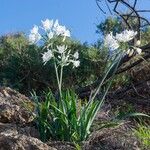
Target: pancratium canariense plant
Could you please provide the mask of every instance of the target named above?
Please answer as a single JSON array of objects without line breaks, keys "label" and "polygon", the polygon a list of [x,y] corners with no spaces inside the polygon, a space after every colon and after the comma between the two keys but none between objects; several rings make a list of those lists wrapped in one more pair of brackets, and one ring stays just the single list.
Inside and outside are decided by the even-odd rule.
[{"label": "pancratium canariense plant", "polygon": [[[68,65],[73,64],[73,68],[76,67],[78,67],[80,64],[78,51],[77,51],[73,54],[72,54],[70,49],[68,49],[67,45],[64,44],[66,37],[70,37],[70,32],[66,27],[59,24],[58,20],[55,21],[47,19],[44,21],[42,21],[42,27],[34,26],[29,36],[29,41],[32,43],[36,43],[40,40],[45,41],[43,42],[47,44],[44,47],[44,49],[48,50],[46,52],[42,54],[43,63],[45,64],[50,60],[52,59],[54,64],[56,75],[60,97],[62,94],[62,86],[63,72],[63,68]],[[55,37],[59,37],[62,38],[62,44],[60,45],[54,45],[50,40]],[[44,33],[42,36],[39,32],[40,27],[44,32]]]},{"label": "pancratium canariense plant", "polygon": [[[120,49],[123,50],[114,55],[113,60],[107,67],[104,73],[104,75],[100,83],[96,89],[91,93],[89,100],[85,105],[78,106],[78,98],[74,91],[69,90],[65,92],[62,92],[62,88],[63,68],[71,64],[75,67],[78,67],[80,64],[78,51],[72,53],[70,49],[64,44],[67,37],[70,37],[70,31],[64,26],[60,25],[56,19],[55,23],[53,20],[46,19],[45,21],[42,21],[42,26],[38,27],[39,26],[34,26],[29,36],[29,41],[32,43],[36,43],[39,41],[44,41],[44,49],[46,52],[42,54],[43,63],[45,64],[52,59],[54,65],[57,79],[60,96],[58,100],[54,97],[51,91],[45,94],[45,101],[39,102],[38,98],[34,92],[34,96],[37,105],[36,110],[37,108],[37,114],[36,118],[37,124],[41,139],[43,141],[49,140],[51,138],[57,140],[69,141],[80,142],[86,140],[86,139],[90,133],[90,129],[93,122],[97,113],[101,107],[111,84],[112,80],[119,65],[119,63],[127,47],[125,47],[128,41],[133,39],[137,33],[133,31],[126,30],[123,32],[114,36],[111,33],[105,37],[105,46],[109,47],[112,50]],[[55,44],[51,42],[55,37],[59,37],[61,40],[61,44]],[[101,92],[103,85],[105,90],[102,92],[102,96],[100,100],[96,100],[97,93]],[[107,127],[111,126],[111,124],[108,125],[103,125],[99,128]],[[41,28],[43,34],[38,33]],[[139,54],[141,52],[136,49]],[[107,79],[111,79],[108,81]]]}]

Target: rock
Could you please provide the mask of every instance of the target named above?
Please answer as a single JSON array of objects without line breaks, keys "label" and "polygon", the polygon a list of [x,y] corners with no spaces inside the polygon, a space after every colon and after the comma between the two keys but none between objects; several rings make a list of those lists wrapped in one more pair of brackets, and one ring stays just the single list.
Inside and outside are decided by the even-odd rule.
[{"label": "rock", "polygon": [[[38,131],[35,127],[35,125],[33,121],[33,114],[32,114],[24,107],[27,106],[31,109],[31,112],[34,112],[34,103],[28,99],[28,98],[14,90],[10,88],[6,87],[0,87],[0,150],[57,150],[55,149],[62,150],[62,149],[69,150],[74,150],[75,148],[74,146],[69,143],[63,142],[56,142],[54,141],[46,144],[39,140],[39,135]],[[56,148],[51,148],[54,147]]]},{"label": "rock", "polygon": [[55,148],[59,150],[76,150],[77,149],[73,143],[64,141],[51,141],[47,142],[47,144],[48,145]]},{"label": "rock", "polygon": [[3,133],[4,134],[0,134],[0,150],[56,150],[56,149],[51,147],[37,139],[32,137],[29,137],[25,135],[20,134],[14,135]]},{"label": "rock", "polygon": [[102,129],[99,131],[93,133],[89,139],[88,142],[85,143],[83,147],[84,150],[118,150],[138,150],[140,145],[138,144],[140,144],[136,137],[132,134],[132,130],[130,128],[123,125],[122,126],[115,128]]},{"label": "rock", "polygon": [[36,137],[34,138],[39,138],[38,130],[33,126],[24,126],[8,123],[0,123],[0,134],[7,134],[5,133],[13,135],[20,134],[22,134],[27,136]]},{"label": "rock", "polygon": [[33,117],[31,115],[26,109],[17,105],[14,105],[10,103],[7,103],[3,102],[3,104],[0,104],[0,122],[7,123],[15,123],[13,122],[18,123],[27,123],[31,122]]},{"label": "rock", "polygon": [[[31,113],[34,109],[34,103],[29,100],[28,98],[21,94],[9,88],[0,87],[0,122],[5,123],[17,123],[23,124],[28,123],[33,121],[33,113]],[[31,110],[31,112],[30,113],[28,109],[27,111],[27,108]]]},{"label": "rock", "polygon": [[12,134],[13,135],[18,134],[17,127],[14,123],[14,125],[12,124],[8,124],[0,123],[0,134],[4,134],[4,133],[8,134]]},{"label": "rock", "polygon": [[[38,131],[35,127],[35,125],[33,121],[34,117],[34,103],[28,99],[28,98],[21,94],[9,88],[1,87],[0,88],[0,150],[56,150],[56,149],[49,146],[38,139],[39,137]],[[28,109],[25,108],[27,107]]]},{"label": "rock", "polygon": [[16,91],[9,88],[4,87],[0,87],[0,133],[10,133],[15,135],[18,134],[23,134],[27,136],[30,136],[38,138],[39,136],[38,132],[33,123],[32,122],[34,118],[33,119],[33,114],[26,109],[25,106],[25,105],[32,109],[33,112],[34,108],[34,103],[29,100],[28,98],[21,94]]}]

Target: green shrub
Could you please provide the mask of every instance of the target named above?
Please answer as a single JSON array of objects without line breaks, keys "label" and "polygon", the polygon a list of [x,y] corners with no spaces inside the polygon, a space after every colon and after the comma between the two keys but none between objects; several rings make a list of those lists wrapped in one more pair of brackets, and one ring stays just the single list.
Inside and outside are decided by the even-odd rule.
[{"label": "green shrub", "polygon": [[[54,67],[51,62],[51,61],[44,66],[43,65],[41,57],[44,51],[42,46],[30,45],[27,39],[24,34],[20,33],[4,36],[0,38],[0,65],[1,69],[0,76],[0,84],[2,85],[11,87],[18,90],[23,93],[28,94],[33,89],[40,94],[40,91],[50,88],[53,90],[57,90],[57,82],[54,75],[55,74]],[[80,44],[80,43],[70,39],[66,39],[65,44],[73,51],[78,50],[80,56],[80,60],[81,64],[79,68],[72,70],[70,66],[64,69],[64,77],[63,88],[78,87],[84,86],[91,83],[101,76],[102,73],[106,64],[106,56],[104,51],[98,49],[91,46],[85,45]],[[61,42],[59,38],[55,38],[57,39],[53,39],[52,43],[57,44]]]}]

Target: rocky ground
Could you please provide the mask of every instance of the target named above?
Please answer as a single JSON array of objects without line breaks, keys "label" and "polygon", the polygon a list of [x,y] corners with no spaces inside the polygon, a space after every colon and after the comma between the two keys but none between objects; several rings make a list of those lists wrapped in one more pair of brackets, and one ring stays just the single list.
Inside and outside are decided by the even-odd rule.
[{"label": "rocky ground", "polygon": [[9,88],[2,88],[4,87],[0,88],[0,150],[55,150],[57,149],[53,148],[42,142],[38,139],[38,132],[35,128],[32,121],[33,121],[33,116],[30,112],[26,110],[25,105],[31,105],[32,108],[32,103],[28,98]]},{"label": "rocky ground", "polygon": [[[34,113],[34,103],[27,98],[23,95],[9,88],[4,87],[0,87],[0,150],[72,150],[76,149],[72,143],[64,142],[51,141],[44,143],[40,141],[37,129],[36,130],[35,124],[33,119],[35,114]],[[87,141],[82,144],[82,149],[87,150],[140,150],[139,145],[140,144],[136,137],[132,133],[131,125],[127,122],[122,125],[112,128],[100,130],[97,130],[98,123],[101,121],[110,119],[110,108],[107,104],[101,111],[98,115],[95,121],[97,123],[94,128],[93,132]],[[30,110],[30,111],[26,109],[26,105]]]}]

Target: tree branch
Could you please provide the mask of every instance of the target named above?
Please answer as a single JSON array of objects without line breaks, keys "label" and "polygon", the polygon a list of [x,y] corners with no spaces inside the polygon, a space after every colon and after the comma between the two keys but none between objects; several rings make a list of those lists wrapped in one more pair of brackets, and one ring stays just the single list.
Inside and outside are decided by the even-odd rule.
[{"label": "tree branch", "polygon": [[[146,45],[139,48],[141,48],[144,53],[145,51],[145,55],[143,56],[144,59],[139,59],[139,60],[133,63],[125,68],[121,68],[122,64],[123,65],[132,59],[133,59],[134,56],[130,57],[127,56],[129,55],[125,55],[122,59],[119,65],[120,66],[116,73],[117,74],[123,73],[124,72],[130,69],[144,61],[144,60],[145,59],[146,60],[150,58],[150,44],[148,44]],[[80,88],[77,89],[76,92],[79,93],[80,97],[84,97],[89,96],[91,90],[95,89],[100,83],[101,82],[101,78],[98,79],[93,83],[84,87]]]}]

